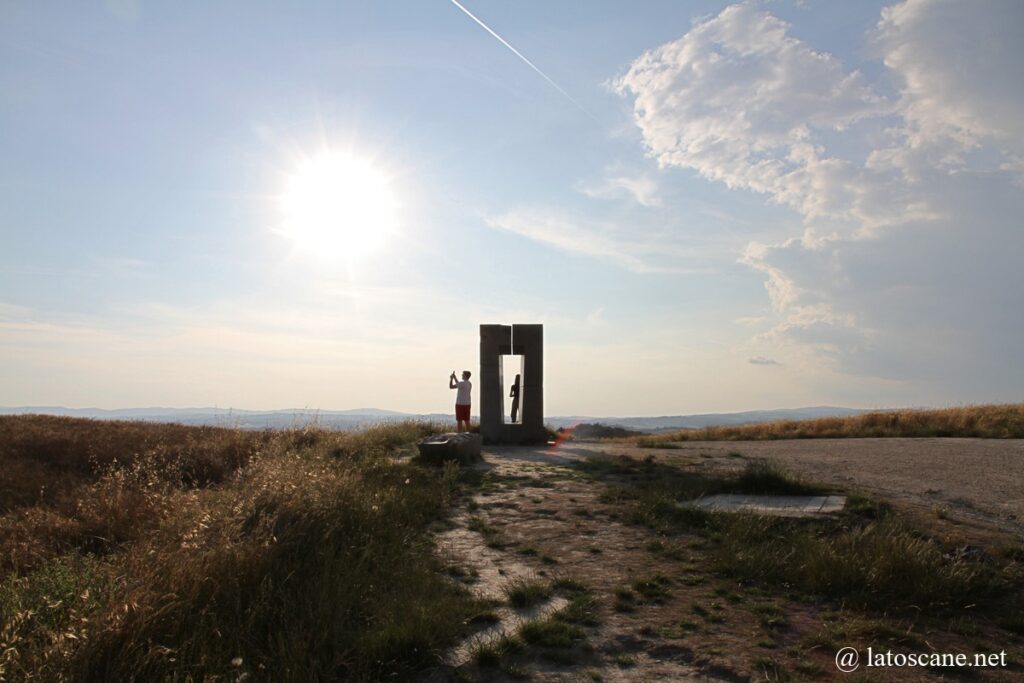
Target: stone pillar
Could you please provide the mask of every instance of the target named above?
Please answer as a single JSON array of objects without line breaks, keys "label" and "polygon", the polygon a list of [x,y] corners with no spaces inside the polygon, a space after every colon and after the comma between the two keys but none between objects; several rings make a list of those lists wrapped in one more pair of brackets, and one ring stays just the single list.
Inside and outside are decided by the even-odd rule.
[{"label": "stone pillar", "polygon": [[524,364],[521,394],[522,421],[520,425],[507,425],[507,427],[519,427],[518,434],[509,434],[510,440],[529,442],[546,442],[547,434],[544,427],[543,370],[543,326],[539,324],[515,324],[512,328],[513,353],[522,355]]},{"label": "stone pillar", "polygon": [[480,329],[480,372],[479,376],[480,418],[480,434],[487,443],[496,443],[502,441],[503,413],[503,385],[501,359],[502,349],[511,345],[511,327],[492,324],[481,324]]}]

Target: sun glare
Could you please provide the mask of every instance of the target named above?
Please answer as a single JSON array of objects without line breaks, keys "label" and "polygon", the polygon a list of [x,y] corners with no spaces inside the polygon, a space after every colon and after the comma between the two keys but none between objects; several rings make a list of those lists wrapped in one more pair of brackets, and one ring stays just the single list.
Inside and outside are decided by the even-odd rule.
[{"label": "sun glare", "polygon": [[326,153],[303,162],[288,179],[280,200],[283,217],[283,232],[301,250],[325,260],[344,260],[351,262],[379,248],[394,230],[396,221],[396,203],[387,177],[369,162],[349,155]]}]

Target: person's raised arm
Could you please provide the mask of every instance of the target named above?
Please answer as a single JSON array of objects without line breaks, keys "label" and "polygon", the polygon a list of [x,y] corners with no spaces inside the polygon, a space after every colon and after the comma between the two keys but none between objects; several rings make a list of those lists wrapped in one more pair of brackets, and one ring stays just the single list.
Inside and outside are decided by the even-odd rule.
[{"label": "person's raised arm", "polygon": [[450,384],[449,388],[452,389],[456,389],[457,387],[457,380],[455,372],[453,371],[450,376]]}]

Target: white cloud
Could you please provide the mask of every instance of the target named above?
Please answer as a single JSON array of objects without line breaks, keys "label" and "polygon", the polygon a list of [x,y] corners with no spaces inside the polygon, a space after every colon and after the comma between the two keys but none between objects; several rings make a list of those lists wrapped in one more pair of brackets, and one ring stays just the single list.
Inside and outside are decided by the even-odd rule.
[{"label": "white cloud", "polygon": [[781,363],[773,359],[761,356],[753,357],[748,359],[748,363],[753,365],[764,366],[781,366]]},{"label": "white cloud", "polygon": [[490,227],[519,235],[565,252],[585,255],[605,260],[632,271],[641,273],[660,272],[693,272],[677,264],[679,259],[692,255],[685,248],[666,243],[635,232],[628,235],[614,226],[600,223],[584,224],[567,218],[557,213],[542,209],[521,209],[485,219]]},{"label": "white cloud", "polygon": [[708,179],[769,195],[775,201],[792,206],[809,218],[859,219],[883,222],[893,217],[873,215],[874,196],[886,186],[872,181],[867,171],[846,160],[829,156],[819,140],[822,131],[841,131],[863,119],[890,113],[892,104],[872,90],[858,71],[847,71],[838,59],[789,36],[789,25],[748,3],[728,7],[717,16],[698,23],[684,37],[642,54],[616,82],[617,91],[634,98],[634,116],[649,152],[661,165],[692,168]]},{"label": "white cloud", "polygon": [[962,161],[962,153],[988,142],[1007,155],[1024,153],[1024,90],[1021,86],[1021,69],[1024,64],[1024,4],[1016,0],[990,0],[984,3],[907,0],[884,9],[874,37],[886,65],[896,77],[901,89],[900,111],[904,119],[907,141],[912,148],[934,145],[950,153],[947,162]]},{"label": "white cloud", "polygon": [[764,274],[776,325],[759,338],[809,348],[844,372],[918,383],[943,400],[1018,399],[1024,373],[1015,347],[1024,330],[1020,317],[1009,312],[1024,308],[1024,273],[1017,262],[1024,246],[1019,216],[1024,214],[1020,169],[1024,151],[1024,90],[1018,85],[1024,62],[1024,5],[1013,1],[982,3],[908,0],[885,9],[877,27],[867,36],[900,92],[895,101],[881,97],[858,71],[846,68],[835,57],[792,37],[788,24],[751,4],[734,5],[696,24],[683,37],[641,55],[617,82],[618,91],[634,99],[634,118],[649,152],[661,165],[693,168],[706,178],[760,193],[799,212],[804,223],[800,233],[776,244],[749,244],[741,260]]},{"label": "white cloud", "polygon": [[628,197],[642,206],[651,208],[661,206],[661,200],[658,194],[658,185],[650,176],[643,174],[632,176],[625,174],[615,174],[598,181],[581,183],[577,184],[577,189],[583,194],[593,198],[604,199],[622,197]]}]

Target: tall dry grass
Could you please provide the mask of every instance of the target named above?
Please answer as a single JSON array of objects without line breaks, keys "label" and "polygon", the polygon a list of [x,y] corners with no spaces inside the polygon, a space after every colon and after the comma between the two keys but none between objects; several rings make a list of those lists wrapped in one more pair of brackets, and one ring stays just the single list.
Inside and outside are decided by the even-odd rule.
[{"label": "tall dry grass", "polygon": [[97,481],[111,466],[125,466],[145,458],[158,465],[163,474],[176,476],[181,484],[201,486],[220,481],[246,462],[250,456],[276,436],[270,431],[255,432],[213,427],[200,427],[127,421],[107,421],[40,415],[0,416],[0,460],[7,474],[0,486],[0,513],[24,506],[55,503],[82,484]]},{"label": "tall dry grass", "polygon": [[1024,438],[1024,403],[1016,404],[966,406],[934,410],[904,410],[871,412],[849,417],[829,417],[810,420],[790,420],[735,426],[716,426],[641,437],[635,440],[641,447],[659,447],[672,442],[706,440],[755,440],[831,438],[898,437],[964,437],[987,438]]},{"label": "tall dry grass", "polygon": [[349,434],[310,429],[255,434],[234,430],[32,417],[4,419],[1,465],[27,460],[77,473],[59,493],[10,506],[0,518],[0,539],[5,557],[0,577],[0,680],[199,680],[256,678],[263,680],[377,680],[404,675],[435,664],[438,652],[455,638],[480,606],[440,573],[426,528],[443,515],[456,491],[455,470],[441,472],[398,462],[390,454],[436,428],[409,422]]}]

